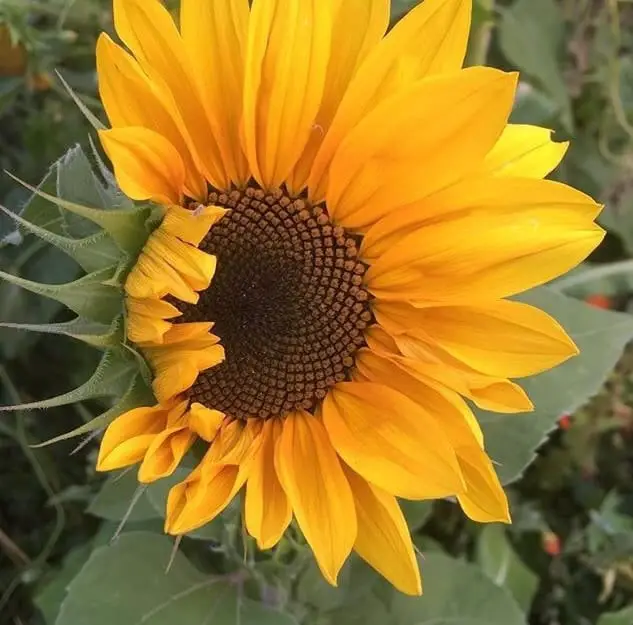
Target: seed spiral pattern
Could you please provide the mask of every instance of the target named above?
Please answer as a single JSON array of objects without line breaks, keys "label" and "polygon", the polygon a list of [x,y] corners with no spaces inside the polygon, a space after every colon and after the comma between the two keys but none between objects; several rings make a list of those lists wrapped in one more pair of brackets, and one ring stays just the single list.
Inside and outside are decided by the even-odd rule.
[{"label": "seed spiral pattern", "polygon": [[369,294],[362,284],[366,266],[359,259],[359,239],[332,225],[324,207],[311,205],[304,199],[290,198],[281,191],[267,193],[254,185],[242,191],[235,190],[230,193],[211,193],[208,203],[231,209],[209,232],[199,248],[218,257],[217,270],[210,288],[203,292],[197,305],[179,304],[185,322],[215,320],[213,333],[220,337],[226,352],[226,360],[220,365],[201,373],[190,391],[190,399],[239,419],[281,416],[297,408],[312,410],[335,383],[348,379],[355,353],[364,343],[364,332],[373,319],[369,304]]}]

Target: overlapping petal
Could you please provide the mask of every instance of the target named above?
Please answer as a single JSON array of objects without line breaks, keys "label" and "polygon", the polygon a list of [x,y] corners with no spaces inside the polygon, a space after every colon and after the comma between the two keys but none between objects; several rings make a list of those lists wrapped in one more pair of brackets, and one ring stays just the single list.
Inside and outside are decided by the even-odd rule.
[{"label": "overlapping petal", "polygon": [[171,108],[173,117],[179,124],[180,129],[195,159],[208,181],[218,188],[226,188],[230,180],[224,164],[217,138],[223,131],[208,115],[202,101],[203,95],[199,92],[195,77],[181,37],[169,13],[159,0],[114,0],[114,20],[117,33],[136,58],[140,66],[153,82],[164,102]]},{"label": "overlapping petal", "polygon": [[[328,435],[320,419],[304,412],[290,414],[284,419],[282,431],[275,450],[275,467],[280,481],[291,505],[298,523],[314,553],[317,562],[324,576],[334,586],[340,570],[351,551],[357,536],[357,524],[353,495],[338,458],[328,439]],[[345,523],[340,523],[341,518],[345,519]]]},{"label": "overlapping petal", "polygon": [[334,219],[350,229],[366,228],[393,211],[419,200],[458,180],[486,155],[502,133],[511,110],[517,76],[492,69],[478,67],[426,79],[387,99],[362,120],[348,135],[337,150],[332,162],[326,195],[328,210]]},{"label": "overlapping petal", "polygon": [[424,499],[453,495],[464,490],[463,481],[454,451],[444,431],[419,404],[389,387],[386,379],[383,384],[352,382],[339,383],[326,397],[322,409],[324,423],[333,446],[346,463],[363,477],[391,494],[410,499]]},{"label": "overlapping petal", "polygon": [[392,300],[406,299],[421,303],[430,302],[457,303],[467,298],[471,303],[509,296],[542,284],[567,271],[586,258],[604,237],[604,231],[583,214],[567,209],[546,210],[530,207],[520,210],[476,210],[431,224],[410,234],[375,261],[366,274],[369,287],[377,297]]},{"label": "overlapping petal", "polygon": [[108,471],[132,465],[142,460],[154,441],[168,426],[182,419],[187,407],[187,402],[180,398],[176,398],[164,404],[151,407],[141,407],[126,412],[114,420],[107,428],[101,443],[97,465],[97,469],[101,471]]},{"label": "overlapping petal", "polygon": [[172,143],[161,134],[140,125],[99,131],[99,136],[105,151],[112,162],[117,180],[122,190],[131,198],[137,200],[145,200],[150,199],[160,204],[179,204],[183,198],[185,179],[185,168],[182,158]]},{"label": "overlapping petal", "polygon": [[527,209],[541,209],[546,213],[553,211],[567,211],[590,224],[602,208],[588,196],[566,185],[553,181],[511,177],[496,177],[484,175],[467,178],[387,215],[370,228],[363,240],[362,253],[367,259],[377,259],[386,253],[412,232],[445,220],[450,220],[482,211],[494,218],[514,211],[518,213]]},{"label": "overlapping petal", "polygon": [[410,595],[419,595],[422,591],[420,573],[406,521],[395,497],[370,484],[346,466],[345,473],[353,492],[358,528],[354,549],[359,555],[401,591]]},{"label": "overlapping petal", "polygon": [[337,2],[333,0],[256,0],[252,5],[246,53],[243,120],[244,146],[252,174],[264,188],[280,187],[295,166],[309,139],[322,100],[331,49],[332,25]]},{"label": "overlapping petal", "polygon": [[521,377],[531,375],[553,367],[579,352],[558,322],[542,311],[526,304],[504,300],[497,300],[480,304],[459,306],[438,306],[418,308],[406,303],[388,302],[377,302],[375,309],[378,320],[397,334],[413,334],[429,341],[476,371],[495,377]]},{"label": "overlapping petal", "polygon": [[174,117],[174,112],[165,104],[164,99],[148,77],[141,69],[135,59],[116,44],[105,33],[100,36],[97,45],[97,70],[99,78],[99,93],[112,127],[144,127],[165,137],[176,150],[182,160],[185,170],[184,191],[191,197],[204,200],[206,196],[206,182],[197,165],[185,138]]},{"label": "overlapping petal", "polygon": [[470,24],[471,2],[467,0],[426,0],[411,11],[370,53],[351,81],[324,140],[314,160],[309,179],[310,198],[315,202],[325,199],[330,168],[336,151],[350,133],[381,104],[395,94],[428,76],[458,70],[462,65],[466,49]]},{"label": "overlapping petal", "polygon": [[283,427],[280,421],[271,420],[264,423],[261,434],[262,438],[261,446],[253,463],[252,469],[247,482],[244,511],[245,524],[249,534],[255,538],[260,549],[269,549],[276,545],[291,522],[292,516],[292,507],[278,477],[275,466],[275,449]]},{"label": "overlapping petal", "polygon": [[297,194],[306,186],[317,151],[329,135],[329,130],[341,102],[348,90],[349,83],[358,68],[379,43],[387,29],[389,22],[390,4],[389,0],[348,0],[339,3],[335,11],[332,29],[331,48],[324,89],[320,107],[312,125],[309,139],[301,156],[289,178],[287,184],[292,193]]},{"label": "overlapping petal", "polygon": [[182,0],[180,7],[180,27],[185,54],[190,65],[193,78],[197,84],[203,105],[216,132],[215,136],[222,159],[222,163],[230,180],[237,184],[244,184],[249,178],[248,165],[241,146],[240,135],[246,47],[249,23],[249,0],[215,0],[211,2],[196,0]]}]

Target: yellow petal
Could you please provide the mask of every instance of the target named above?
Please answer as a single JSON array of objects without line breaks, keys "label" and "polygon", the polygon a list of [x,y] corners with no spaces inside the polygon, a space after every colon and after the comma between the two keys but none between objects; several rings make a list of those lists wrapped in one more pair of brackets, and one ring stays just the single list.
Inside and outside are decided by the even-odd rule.
[{"label": "yellow petal", "polygon": [[511,413],[529,412],[534,410],[534,406],[525,391],[518,385],[506,379],[502,379],[482,376],[478,378],[471,376],[469,380],[469,392],[468,396],[480,408],[494,412]]},{"label": "yellow petal", "polygon": [[163,229],[159,229],[151,235],[145,247],[145,254],[150,254],[161,261],[167,263],[180,274],[190,287],[198,292],[208,288],[216,269],[216,257],[203,251],[168,234]]},{"label": "yellow petal", "polygon": [[129,297],[126,301],[126,306],[128,313],[158,319],[169,319],[180,316],[182,313],[173,305],[163,300],[157,299],[140,299]]},{"label": "yellow petal", "polygon": [[489,68],[477,67],[421,81],[388,99],[360,122],[348,135],[337,151],[332,162],[326,196],[329,214],[344,226],[354,229],[365,228],[391,212],[427,196],[458,180],[486,155],[503,131],[512,107],[517,76]]},{"label": "yellow petal", "polygon": [[275,465],[278,477],[289,500],[300,527],[314,553],[317,562],[326,580],[332,585],[336,585],[339,571],[351,551],[357,535],[355,507],[352,493],[339,461],[319,418],[304,412],[287,415],[283,421],[283,429],[275,450]]},{"label": "yellow petal", "polygon": [[180,35],[169,13],[159,0],[114,0],[114,19],[117,33],[136,58],[140,65],[159,91],[164,102],[171,108],[190,149],[206,178],[217,188],[228,189],[229,179],[224,167],[220,148],[215,137],[219,136],[221,129],[214,127],[207,114]]},{"label": "yellow petal", "polygon": [[172,324],[164,320],[133,314],[129,314],[126,321],[126,335],[129,340],[135,343],[145,343],[160,344],[163,340],[165,333],[171,328]]},{"label": "yellow petal", "polygon": [[[166,531],[172,534],[184,534],[200,527],[211,521],[225,509],[246,482],[261,442],[260,437],[254,434],[254,428],[237,424],[237,436],[233,437],[231,449],[223,449],[224,460],[217,462],[217,451],[213,448],[222,443],[222,438],[216,439],[196,470],[182,483],[172,488],[168,497],[166,523]],[[224,463],[228,455],[231,464]]]},{"label": "yellow petal", "polygon": [[191,388],[200,373],[221,363],[225,357],[224,349],[221,345],[213,344],[199,350],[193,349],[155,348],[150,351],[146,349],[146,355],[154,370],[155,376],[152,386],[157,399],[162,402]]},{"label": "yellow petal", "polygon": [[[498,378],[478,373],[431,342],[422,334],[403,334],[390,328],[391,336],[380,326],[374,325],[366,331],[365,337],[371,350],[378,355],[392,360],[408,374],[424,383],[435,382],[441,387],[452,390],[472,400],[477,406],[489,410],[509,413],[531,411],[533,406],[526,394],[519,386],[506,379]],[[481,445],[481,433],[475,420],[463,413]]]},{"label": "yellow petal", "polygon": [[422,406],[428,414],[432,416],[444,430],[453,447],[471,445],[476,441],[481,444],[483,440],[483,434],[471,410],[458,394],[442,387],[430,379],[425,380],[412,374],[411,371],[386,358],[367,349],[361,349],[356,356],[356,367],[369,381],[387,385]]},{"label": "yellow petal", "polygon": [[479,522],[499,522],[510,523],[511,521],[507,498],[505,494],[490,460],[484,451],[476,446],[458,449],[458,458],[466,483],[467,488],[466,492],[458,495],[458,500],[465,513],[473,520]]},{"label": "yellow petal", "polygon": [[188,196],[203,200],[206,196],[206,182],[197,167],[187,144],[174,119],[159,94],[133,57],[112,41],[107,34],[102,33],[97,42],[96,54],[100,96],[109,119],[113,127],[140,126],[161,134],[176,148],[185,166],[185,188]]},{"label": "yellow petal", "polygon": [[180,311],[168,302],[158,299],[127,297],[126,302],[127,317],[126,321],[127,325],[126,330],[127,336],[132,342],[141,343],[162,344],[165,335],[171,328],[172,324],[164,320],[182,315]]},{"label": "yellow petal", "polygon": [[213,410],[206,407],[201,404],[196,402],[191,405],[189,413],[189,428],[205,441],[209,442],[213,441],[225,418],[225,414],[217,410]]},{"label": "yellow petal", "polygon": [[[395,352],[405,357],[397,363],[413,376],[425,382],[430,379],[469,398],[479,407],[488,410],[509,413],[531,411],[534,407],[525,392],[517,385],[507,379],[481,374],[448,353],[421,333],[413,334],[395,334],[391,340],[396,344]],[[376,346],[375,337],[381,329],[376,327],[367,332],[368,343],[371,349],[380,354],[385,348]]]},{"label": "yellow petal", "polygon": [[419,201],[393,212],[370,228],[363,240],[361,255],[367,259],[377,259],[388,251],[414,230],[443,219],[451,219],[477,211],[486,211],[493,215],[522,210],[539,208],[545,211],[566,210],[592,221],[599,213],[602,207],[585,194],[566,185],[553,181],[522,178],[509,178],[480,176],[465,179]]},{"label": "yellow petal", "polygon": [[180,207],[172,206],[168,210],[160,227],[162,231],[175,237],[187,243],[198,246],[214,224],[222,218],[228,211],[219,207],[211,206],[202,207],[194,211]]},{"label": "yellow petal", "polygon": [[168,293],[184,302],[197,303],[199,297],[195,290],[184,278],[179,271],[158,254],[146,253],[141,253],[135,266],[128,276],[125,286],[126,293],[132,297],[143,298],[162,297]]},{"label": "yellow petal", "polygon": [[420,406],[410,399],[386,386],[373,383],[351,383],[339,383],[327,396],[323,405],[324,422],[329,436],[336,450],[346,463],[364,478],[394,495],[412,499],[419,499],[443,497],[463,491],[464,487],[456,457],[445,433],[432,417]]},{"label": "yellow petal", "polygon": [[178,362],[174,362],[156,367],[154,372],[155,377],[152,383],[152,387],[156,397],[159,402],[164,402],[181,393],[189,389],[194,383],[200,372],[194,363],[185,361],[179,359]]},{"label": "yellow petal", "polygon": [[240,143],[239,134],[242,109],[242,98],[246,42],[248,30],[249,10],[248,0],[216,0],[212,2],[197,0],[182,0],[180,7],[180,25],[184,46],[195,78],[209,117],[222,132],[217,135],[225,167],[230,178],[234,183],[243,184],[248,180],[248,167]]},{"label": "yellow petal", "polygon": [[195,530],[210,522],[227,507],[239,489],[236,482],[239,471],[237,466],[217,466],[205,480],[199,479],[178,484],[171,489],[168,496],[167,511],[165,522],[165,531],[174,535],[181,535]]},{"label": "yellow petal", "polygon": [[545,210],[540,208],[500,211],[471,211],[465,216],[459,216],[422,227],[405,238],[371,265],[366,276],[369,288],[378,298],[429,302],[460,303],[466,298],[472,302],[479,302],[513,295],[544,283],[564,273],[586,258],[604,237],[604,231],[585,216],[572,210],[562,209]]},{"label": "yellow petal", "polygon": [[[193,323],[181,323],[172,327],[169,332],[165,335],[165,344],[173,345],[181,343],[195,341],[192,345],[192,347],[200,348],[203,345],[212,345],[217,343],[219,339],[213,335],[209,334],[214,324],[211,322],[197,322]],[[199,342],[202,339],[203,343]]]},{"label": "yellow petal", "polygon": [[243,129],[244,145],[251,171],[259,183],[266,188],[279,187],[294,167],[309,139],[322,99],[330,53],[333,17],[335,0],[254,0],[251,11],[246,58]]},{"label": "yellow petal", "polygon": [[245,422],[238,420],[223,424],[211,449],[210,458],[213,464],[230,465],[243,465],[247,459],[250,467],[263,441],[261,435],[263,423],[258,419],[249,419]]},{"label": "yellow petal", "polygon": [[419,308],[387,302],[380,303],[379,319],[390,314],[390,310],[406,311],[408,328],[411,332],[422,327],[431,340],[454,357],[478,372],[497,377],[511,378],[532,375],[553,367],[579,352],[558,322],[542,311],[526,304],[502,300],[471,306],[452,306]]},{"label": "yellow petal", "polygon": [[331,48],[334,52],[330,59],[327,70],[326,81],[321,105],[311,129],[310,138],[300,158],[287,183],[288,187],[292,194],[298,194],[306,186],[315,156],[328,131],[341,101],[355,72],[375,46],[380,42],[386,31],[389,23],[390,7],[390,0],[346,0],[340,3],[335,13],[332,35]]},{"label": "yellow petal", "polygon": [[487,156],[482,167],[482,172],[491,173],[497,175],[536,178],[543,178],[556,168],[564,156],[569,146],[568,142],[555,143],[551,140],[552,130],[529,125],[512,125],[507,126],[496,145]]},{"label": "yellow petal", "polygon": [[382,575],[401,592],[411,595],[420,595],[422,591],[420,573],[408,527],[395,497],[370,484],[349,468],[344,467],[346,476],[353,491],[358,525],[358,534],[353,548],[362,558]]},{"label": "yellow petal", "polygon": [[107,471],[134,464],[141,461],[156,435],[166,427],[169,410],[175,409],[180,410],[181,414],[186,410],[186,402],[176,401],[150,407],[140,407],[127,412],[116,418],[107,428],[101,443],[97,463],[97,471]]},{"label": "yellow petal", "polygon": [[491,305],[473,306],[429,309],[430,314],[426,316],[426,329],[440,345],[455,357],[477,370],[492,376],[513,378],[533,375],[556,366],[578,353],[578,349],[557,321],[539,309],[522,303],[500,300]]},{"label": "yellow petal", "polygon": [[167,429],[157,435],[148,449],[139,470],[138,478],[140,482],[148,484],[171,475],[177,467],[195,440],[195,436],[187,428],[180,426]]},{"label": "yellow petal", "polygon": [[185,179],[185,169],[181,156],[173,145],[162,135],[142,127],[127,127],[99,131],[99,136],[105,151],[112,162],[117,181],[124,193],[134,200],[152,200],[161,204],[176,204],[181,203]]},{"label": "yellow petal", "polygon": [[274,464],[274,453],[276,442],[281,432],[282,424],[276,420],[268,420],[264,425],[262,432],[262,445],[254,461],[246,487],[245,508],[245,522],[248,533],[257,540],[258,547],[263,550],[271,548],[278,543],[289,524],[292,518],[292,510],[288,499],[277,476]]},{"label": "yellow petal", "polygon": [[352,130],[379,105],[398,91],[427,76],[455,71],[461,67],[465,53],[470,26],[471,0],[425,0],[398,23],[388,35],[373,49],[352,80],[314,162],[309,181],[311,199],[316,202],[325,198],[329,168],[335,153],[347,134]]}]

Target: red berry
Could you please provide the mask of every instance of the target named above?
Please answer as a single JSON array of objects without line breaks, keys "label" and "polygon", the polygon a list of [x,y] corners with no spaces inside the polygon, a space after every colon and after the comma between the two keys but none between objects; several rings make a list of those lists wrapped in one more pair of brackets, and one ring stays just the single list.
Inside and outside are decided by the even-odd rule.
[{"label": "red berry", "polygon": [[586,297],[585,302],[590,305],[599,308],[607,309],[611,309],[613,303],[610,297],[606,296],[602,294],[594,294]]},{"label": "red berry", "polygon": [[559,422],[559,426],[562,430],[566,431],[570,429],[572,424],[570,415],[566,414],[565,414],[560,417]]},{"label": "red berry", "polygon": [[561,542],[559,537],[555,533],[550,531],[547,531],[542,534],[542,543],[543,549],[548,555],[552,556],[556,556],[560,555],[561,551]]}]

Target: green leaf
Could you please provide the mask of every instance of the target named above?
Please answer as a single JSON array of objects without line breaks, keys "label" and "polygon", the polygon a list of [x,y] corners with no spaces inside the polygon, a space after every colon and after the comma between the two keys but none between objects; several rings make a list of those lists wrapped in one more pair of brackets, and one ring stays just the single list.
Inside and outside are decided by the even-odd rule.
[{"label": "green leaf", "polygon": [[597,625],[631,625],[633,622],[633,605],[632,605],[617,612],[603,614],[598,621]]},{"label": "green leaf", "polygon": [[539,90],[524,82],[520,81],[513,110],[510,119],[511,123],[520,124],[531,124],[547,126],[553,125],[559,106],[550,97]]},{"label": "green leaf", "polygon": [[104,230],[82,239],[76,239],[63,236],[29,222],[25,219],[0,205],[0,210],[17,222],[25,230],[61,250],[78,263],[85,272],[89,273],[112,266],[118,262],[120,257],[120,252],[112,239]]},{"label": "green leaf", "polygon": [[396,21],[400,19],[410,10],[419,4],[420,4],[420,0],[391,0],[391,20],[392,22]]},{"label": "green leaf", "polygon": [[424,579],[424,595],[420,597],[409,597],[394,591],[390,611],[399,625],[526,625],[525,616],[510,594],[504,589],[497,586],[477,567],[436,552],[430,552],[423,558],[421,566]]},{"label": "green leaf", "polygon": [[545,310],[559,321],[578,345],[581,353],[555,369],[525,380],[520,381],[535,404],[535,412],[526,414],[508,415],[477,411],[486,439],[486,447],[491,458],[498,464],[497,469],[502,482],[506,484],[517,480],[535,457],[535,451],[545,440],[563,414],[573,413],[597,393],[617,362],[626,344],[633,336],[633,320],[631,316],[598,309],[543,287],[522,296],[521,300]]},{"label": "green leaf", "polygon": [[338,586],[334,587],[327,583],[313,558],[311,558],[305,568],[300,575],[298,579],[296,591],[298,600],[303,604],[311,606],[325,612],[333,610],[340,607],[344,602],[346,597],[347,587],[349,585],[351,573],[349,565],[347,565],[340,571],[338,582]]},{"label": "green leaf", "polygon": [[33,597],[33,601],[44,617],[45,623],[54,623],[65,595],[67,586],[79,571],[92,551],[92,544],[84,544],[67,553],[60,568],[47,576],[39,585]]},{"label": "green leaf", "polygon": [[600,294],[608,297],[621,295],[626,296],[633,291],[633,260],[628,258],[624,260],[606,263],[593,263],[585,262],[550,284],[551,288],[579,299],[583,299],[591,295]]},{"label": "green leaf", "polygon": [[122,312],[122,293],[120,289],[108,283],[112,278],[115,272],[115,268],[107,268],[87,275],[69,283],[58,285],[43,284],[29,280],[0,271],[0,278],[11,284],[21,287],[31,292],[54,300],[63,304],[80,316],[96,322],[108,324]]},{"label": "green leaf", "polygon": [[136,371],[136,366],[133,360],[125,351],[119,349],[115,350],[109,350],[105,352],[95,372],[84,384],[71,391],[49,399],[24,404],[9,406],[0,406],[0,411],[12,411],[49,408],[59,406],[67,405],[100,397],[111,396],[120,396],[126,390],[131,375]]},{"label": "green leaf", "polygon": [[509,8],[503,11],[499,27],[499,44],[506,58],[517,68],[537,81],[543,89],[551,95],[562,112],[563,122],[570,131],[572,127],[571,103],[562,71],[562,58],[564,34],[564,23],[561,10],[554,0],[516,0]]},{"label": "green leaf", "polygon": [[[100,491],[87,508],[87,512],[95,516],[112,521],[119,521],[124,518],[137,491],[141,486],[138,481],[136,469],[132,469],[115,475],[111,475],[104,483]],[[144,494],[139,497],[127,519],[131,522],[161,518],[155,509]]]},{"label": "green leaf", "polygon": [[530,607],[539,583],[538,577],[522,562],[513,549],[507,537],[505,529],[499,525],[487,525],[482,529],[477,542],[477,562],[492,581],[499,586],[505,587],[512,595],[522,609],[527,612]]},{"label": "green leaf", "polygon": [[408,525],[412,533],[422,528],[428,519],[432,512],[433,504],[431,501],[416,501],[402,500],[398,502],[404,514]]},{"label": "green leaf", "polygon": [[173,539],[142,532],[131,532],[121,536],[114,545],[97,549],[76,578],[70,584],[57,621],[57,625],[153,625],[274,625],[296,625],[296,621],[289,616],[244,597],[238,584],[231,583],[228,578],[209,576],[195,569],[180,552],[176,554],[169,572],[165,573],[173,548]]},{"label": "green leaf", "polygon": [[[384,603],[374,594],[366,594],[357,603],[344,606],[328,615],[329,618],[325,621],[329,625],[392,625],[394,620]],[[435,625],[441,625],[438,621]]]},{"label": "green leaf", "polygon": [[114,347],[120,343],[123,338],[120,319],[115,320],[115,322],[109,326],[102,324],[91,322],[78,317],[78,318],[68,322],[47,324],[32,324],[6,323],[0,322],[0,328],[14,329],[18,330],[50,334],[64,335],[75,339],[98,348]]}]

